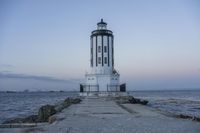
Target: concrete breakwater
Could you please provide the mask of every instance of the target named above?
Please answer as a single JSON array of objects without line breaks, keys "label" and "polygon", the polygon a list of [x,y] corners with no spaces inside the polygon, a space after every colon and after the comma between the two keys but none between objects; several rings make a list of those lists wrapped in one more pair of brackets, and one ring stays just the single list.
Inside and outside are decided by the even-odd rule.
[{"label": "concrete breakwater", "polygon": [[[31,115],[24,118],[14,118],[10,120],[5,121],[0,127],[7,127],[12,128],[21,127],[34,126],[38,125],[36,123],[48,122],[51,123],[56,119],[53,115],[60,112],[64,109],[73,104],[76,104],[81,102],[81,99],[79,98],[66,98],[64,101],[55,105],[50,105],[48,104],[40,107],[37,115]],[[112,99],[118,103],[124,103],[141,104],[145,105],[149,102],[148,101],[139,99],[132,96],[121,96],[119,97],[111,97]]]},{"label": "concrete breakwater", "polygon": [[[67,98],[63,101],[54,105],[50,105],[48,104],[40,107],[38,111],[38,114],[34,115],[30,115],[26,117],[22,118],[15,118],[5,121],[1,124],[0,123],[0,128],[20,128],[35,127],[39,125],[42,125],[43,122],[53,123],[57,119],[55,116],[55,114],[60,112],[64,109],[68,107],[73,104],[76,104],[81,102],[81,98],[74,98],[70,97],[72,98]],[[148,101],[135,98],[132,96],[121,96],[119,97],[109,97],[113,100],[120,104],[123,103],[141,104],[145,105],[149,102]]]},{"label": "concrete breakwater", "polygon": [[132,97],[84,97],[79,104],[72,104],[66,108],[65,108],[59,113],[52,115],[56,120],[51,123],[42,123],[42,125],[38,124],[37,127],[15,128],[0,128],[0,133],[62,133],[92,133],[96,132],[103,133],[123,133],[121,132],[128,133],[132,132],[143,133],[147,132],[150,133],[181,133],[186,132],[195,133],[199,133],[200,129],[200,124],[199,122],[181,119],[169,116],[158,110],[139,104],[133,104],[129,101]]}]

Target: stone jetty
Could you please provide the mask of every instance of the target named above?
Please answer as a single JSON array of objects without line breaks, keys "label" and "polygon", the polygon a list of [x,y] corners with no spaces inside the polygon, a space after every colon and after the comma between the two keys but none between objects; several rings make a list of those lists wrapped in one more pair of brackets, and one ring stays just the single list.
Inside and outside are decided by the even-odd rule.
[{"label": "stone jetty", "polygon": [[53,117],[56,120],[50,123],[46,122],[41,125],[37,125],[36,127],[14,128],[0,128],[0,133],[62,133],[200,133],[200,123],[195,121],[184,119],[176,118],[169,115],[165,113],[141,104],[135,104],[124,102],[123,99],[117,98],[119,99],[108,97],[86,97],[78,104],[73,104],[67,108],[63,109],[60,113],[56,113]]}]

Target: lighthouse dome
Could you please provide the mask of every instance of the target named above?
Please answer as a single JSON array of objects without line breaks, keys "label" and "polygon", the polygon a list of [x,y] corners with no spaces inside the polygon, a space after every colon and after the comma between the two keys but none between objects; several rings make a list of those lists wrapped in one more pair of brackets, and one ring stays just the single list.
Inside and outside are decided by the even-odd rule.
[{"label": "lighthouse dome", "polygon": [[103,21],[103,19],[101,19],[101,20],[98,24],[97,22],[97,29],[99,30],[103,30],[107,29],[107,23]]}]

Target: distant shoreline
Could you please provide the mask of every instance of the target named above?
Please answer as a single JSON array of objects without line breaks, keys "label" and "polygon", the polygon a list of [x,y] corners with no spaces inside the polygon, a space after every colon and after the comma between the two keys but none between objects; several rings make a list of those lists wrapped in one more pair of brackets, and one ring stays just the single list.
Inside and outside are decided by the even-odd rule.
[{"label": "distant shoreline", "polygon": [[[141,89],[131,90],[127,90],[127,92],[141,92],[139,91],[144,92],[153,92],[158,91],[158,92],[162,91],[163,92],[168,91],[166,92],[171,91],[200,91],[200,88],[193,88],[189,89],[191,88],[187,88],[185,89],[152,89],[148,90],[144,89],[139,90]],[[35,91],[29,90],[18,91],[14,90],[15,91],[11,90],[6,90],[4,91],[0,91],[0,93],[16,93],[31,92],[29,93],[34,92],[66,92],[79,93],[79,91],[77,90],[71,91],[73,90],[66,91],[68,90],[49,90],[41,91],[43,90],[39,91]]]},{"label": "distant shoreline", "polygon": [[78,91],[65,91],[61,90],[59,91],[0,91],[0,93],[33,93],[38,92],[42,93],[45,92],[43,93],[47,92],[50,93],[48,92],[53,92],[51,93],[56,92],[65,92],[69,93],[67,92],[72,93],[78,93]]}]

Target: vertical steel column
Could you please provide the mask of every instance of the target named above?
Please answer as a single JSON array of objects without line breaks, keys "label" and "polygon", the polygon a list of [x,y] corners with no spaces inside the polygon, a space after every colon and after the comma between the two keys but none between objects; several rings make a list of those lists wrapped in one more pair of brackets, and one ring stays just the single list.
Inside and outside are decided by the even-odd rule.
[{"label": "vertical steel column", "polygon": [[109,36],[107,36],[107,45],[108,57],[108,67],[110,64],[110,60],[109,49],[110,51],[109,46],[110,46],[109,43]]},{"label": "vertical steel column", "polygon": [[89,38],[91,39],[91,67],[93,67],[93,37]]},{"label": "vertical steel column", "polygon": [[98,65],[97,58],[97,51],[98,53],[97,48],[97,37],[99,36],[95,36],[96,38],[96,67]]},{"label": "vertical steel column", "polygon": [[102,66],[104,66],[104,56],[103,53],[104,55],[103,46],[104,48],[103,39],[103,35],[101,35],[102,45],[102,52],[101,50],[102,54]]},{"label": "vertical steel column", "polygon": [[112,67],[114,67],[114,49],[113,47],[114,43],[113,45],[114,41],[113,37],[114,38],[112,35],[112,43],[111,41],[112,49]]}]

